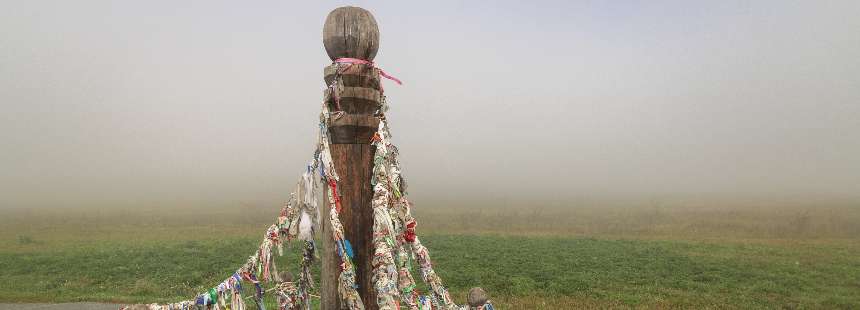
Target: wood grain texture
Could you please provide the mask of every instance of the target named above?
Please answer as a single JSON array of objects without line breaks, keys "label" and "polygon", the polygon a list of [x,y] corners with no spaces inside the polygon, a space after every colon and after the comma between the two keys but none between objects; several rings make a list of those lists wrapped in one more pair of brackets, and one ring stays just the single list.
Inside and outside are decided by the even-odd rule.
[{"label": "wood grain texture", "polygon": [[333,127],[344,126],[357,126],[368,127],[373,128],[374,133],[379,125],[379,119],[371,115],[353,114],[348,114],[346,113],[341,116],[332,117],[329,126]]},{"label": "wood grain texture", "polygon": [[330,85],[338,74],[350,85],[358,87],[367,87],[377,89],[379,88],[379,74],[370,66],[362,64],[352,64],[354,65],[338,68],[333,66],[329,66],[324,69],[324,77],[327,85]]},{"label": "wood grain texture", "polygon": [[336,245],[334,241],[331,223],[330,222],[330,210],[331,206],[327,197],[330,191],[327,185],[326,187],[321,214],[321,236],[322,244],[320,256],[321,265],[320,292],[321,302],[320,300],[321,309],[326,310],[336,310],[340,309],[340,298],[337,287],[338,280],[338,276],[340,272],[340,260],[336,253]]},{"label": "wood grain texture", "polygon": [[331,85],[339,75],[341,85],[338,85],[339,100],[338,105],[331,104],[329,107],[331,111],[343,111],[350,114],[359,114],[370,115],[375,113],[382,98],[378,71],[370,65],[357,64],[345,65],[335,65],[327,66],[324,72],[324,78],[327,85]]},{"label": "wood grain texture", "polygon": [[[372,283],[372,260],[373,250],[372,239],[373,213],[370,203],[373,193],[370,181],[373,166],[372,161],[376,147],[368,144],[331,144],[331,151],[332,159],[340,179],[338,186],[342,208],[339,217],[343,226],[345,238],[351,242],[355,256],[352,261],[355,265],[356,279],[358,290],[366,309],[378,309],[376,302],[376,293]],[[322,268],[320,292],[321,298],[321,309],[328,310],[342,309],[337,287],[340,270],[340,259],[336,254],[331,225],[329,219],[330,206],[326,198],[321,215],[327,221],[323,221],[322,234],[323,245],[321,258]]]},{"label": "wood grain texture", "polygon": [[332,144],[369,144],[378,127],[379,121],[376,117],[369,115],[343,114],[341,117],[333,118],[330,122],[330,136]]},{"label": "wood grain texture", "polygon": [[357,58],[372,61],[375,57],[377,53],[379,45],[379,33],[378,26],[375,19],[370,12],[362,8],[346,6],[338,8],[329,13],[325,21],[323,29],[323,42],[327,53],[330,59],[334,60],[338,58]]},{"label": "wood grain texture", "polygon": [[344,234],[352,245],[355,256],[353,260],[356,270],[358,289],[366,309],[377,309],[376,294],[372,281],[372,263],[373,247],[372,240],[373,212],[370,204],[373,193],[370,180],[372,174],[373,158],[376,147],[368,144],[331,144],[332,158],[341,180],[338,184],[341,195],[342,210],[340,216],[344,229]]},{"label": "wood grain texture", "polygon": [[[335,168],[340,178],[338,186],[342,207],[339,217],[344,227],[344,236],[352,245],[355,255],[354,260],[358,290],[366,309],[378,309],[376,292],[372,282],[372,266],[373,246],[372,242],[373,214],[371,202],[373,192],[370,184],[375,148],[369,141],[377,129],[379,121],[375,116],[382,100],[378,70],[371,66],[358,64],[348,65],[332,64],[324,69],[324,79],[328,86],[337,81],[337,103],[330,95],[328,104],[330,111],[340,111],[329,120],[330,149]],[[345,57],[371,60],[376,56],[379,35],[375,19],[364,9],[353,7],[344,7],[333,10],[327,18],[324,28],[324,42],[328,55],[332,60]],[[337,280],[340,273],[340,259],[337,255],[331,233],[330,221],[323,222],[323,243],[321,288],[321,310],[340,309],[340,298],[337,288]],[[329,207],[324,207],[323,218],[328,219]]]},{"label": "wood grain texture", "polygon": [[[339,95],[341,99],[350,98],[354,98],[376,102],[380,102],[381,96],[379,90],[367,87],[354,87],[346,86],[341,89],[341,91]],[[344,84],[348,83],[344,80]]]},{"label": "wood grain texture", "polygon": [[370,144],[370,141],[376,131],[376,130],[370,127],[360,126],[338,126],[330,129],[330,136],[332,144]]}]

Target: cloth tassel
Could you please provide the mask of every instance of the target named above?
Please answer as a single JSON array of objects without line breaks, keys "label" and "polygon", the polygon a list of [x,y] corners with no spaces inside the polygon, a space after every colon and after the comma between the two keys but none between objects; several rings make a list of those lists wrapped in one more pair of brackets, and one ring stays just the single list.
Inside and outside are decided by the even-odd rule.
[{"label": "cloth tassel", "polygon": [[299,222],[299,232],[298,239],[306,241],[313,240],[312,225],[310,215],[306,212],[302,210],[301,216]]},{"label": "cloth tassel", "polygon": [[[331,155],[328,126],[332,120],[342,116],[344,111],[330,111],[329,104],[333,98],[336,104],[339,93],[343,90],[341,73],[353,64],[369,65],[381,78],[390,79],[400,84],[399,80],[389,75],[369,61],[350,58],[341,58],[334,61],[338,69],[335,79],[326,91],[319,119],[319,133],[313,159],[302,175],[288,201],[283,207],[276,223],[269,227],[258,249],[232,276],[216,286],[200,294],[193,300],[164,305],[150,304],[148,309],[215,309],[248,310],[242,294],[242,282],[247,281],[254,285],[253,299],[257,310],[266,310],[263,301],[264,290],[260,282],[276,282],[275,293],[279,310],[296,309],[300,306],[310,310],[309,291],[314,285],[311,269],[315,256],[314,232],[321,220],[328,220],[332,227],[331,231],[341,263],[337,286],[342,308],[353,310],[363,310],[364,306],[357,290],[355,267],[352,262],[353,250],[345,235],[339,217],[342,208],[338,187],[339,177],[335,169]],[[375,148],[371,181],[374,194],[371,203],[373,211],[373,231],[372,284],[378,296],[376,302],[380,309],[442,309],[449,310],[472,309],[467,306],[457,306],[433,268],[428,249],[422,245],[416,233],[416,223],[411,214],[411,204],[406,196],[406,186],[398,158],[398,150],[390,141],[391,135],[383,113],[386,109],[385,98],[382,94],[381,104],[378,108],[379,126],[371,141]],[[302,258],[302,269],[298,282],[284,281],[278,272],[272,252],[277,247],[279,255],[283,255],[283,243],[297,237],[305,242]],[[431,290],[425,295],[420,294],[416,288],[416,282],[410,271],[412,260],[416,261],[423,280]],[[330,206],[329,219],[321,219],[317,196],[323,192]],[[493,310],[492,303],[488,302],[477,309]]]}]

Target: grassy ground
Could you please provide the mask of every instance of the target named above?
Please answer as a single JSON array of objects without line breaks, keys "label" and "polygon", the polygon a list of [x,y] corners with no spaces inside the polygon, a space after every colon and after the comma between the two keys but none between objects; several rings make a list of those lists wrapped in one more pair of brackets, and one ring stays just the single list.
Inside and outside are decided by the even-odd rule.
[{"label": "grassy ground", "polygon": [[[592,210],[545,210],[538,213],[512,215],[501,211],[474,211],[466,215],[448,210],[419,213],[424,240],[439,272],[457,301],[465,301],[464,293],[472,286],[482,286],[490,292],[497,307],[504,309],[630,308],[836,308],[855,309],[860,307],[860,238],[852,233],[853,226],[842,224],[856,218],[856,209],[840,209],[841,217],[810,215],[802,210],[775,212],[773,217],[784,219],[786,224],[770,223],[772,234],[754,228],[757,217],[723,210],[697,217],[684,210],[661,210],[663,215],[654,217],[654,210],[607,210],[602,213]],[[70,301],[163,302],[189,298],[229,275],[254,250],[265,224],[268,210],[214,211],[188,210],[153,210],[130,211],[70,210],[5,212],[0,222],[0,302]],[[450,220],[476,216],[492,220],[496,225],[479,230]],[[602,223],[600,219],[625,225],[606,224],[592,233],[569,231],[583,229],[575,223]],[[298,257],[287,254],[278,265],[297,269]],[[540,221],[546,216],[545,225],[533,225],[524,216]],[[721,237],[717,228],[732,222]]]}]

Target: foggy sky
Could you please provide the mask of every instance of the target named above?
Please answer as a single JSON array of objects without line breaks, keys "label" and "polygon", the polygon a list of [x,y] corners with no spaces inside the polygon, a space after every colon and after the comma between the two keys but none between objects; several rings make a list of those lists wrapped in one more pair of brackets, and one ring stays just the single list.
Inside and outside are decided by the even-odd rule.
[{"label": "foggy sky", "polygon": [[280,206],[311,157],[323,87],[322,70],[329,62],[320,39],[323,21],[330,10],[348,3],[370,9],[380,25],[381,45],[376,61],[389,73],[404,81],[404,86],[384,85],[392,109],[388,114],[412,197],[418,203],[469,201],[503,205],[516,201],[569,205],[588,197],[623,197],[645,201],[667,197],[759,197],[763,199],[811,200],[825,198],[860,201],[860,24],[860,1],[606,1],[521,3],[511,2],[321,2],[253,1],[1,1],[0,14],[0,207],[267,205]]}]

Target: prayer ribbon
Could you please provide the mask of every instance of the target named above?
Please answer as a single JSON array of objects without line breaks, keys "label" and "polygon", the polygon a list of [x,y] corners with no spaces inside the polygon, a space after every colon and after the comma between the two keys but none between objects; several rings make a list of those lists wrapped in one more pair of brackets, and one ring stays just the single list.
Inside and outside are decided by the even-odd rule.
[{"label": "prayer ribbon", "polygon": [[[186,309],[195,304],[220,309],[219,305],[232,310],[244,310],[245,306],[241,295],[243,279],[254,285],[254,300],[259,310],[264,310],[262,281],[276,281],[275,294],[282,309],[302,304],[308,310],[310,306],[308,289],[314,286],[310,272],[315,247],[312,237],[305,237],[305,250],[302,261],[302,272],[298,284],[281,278],[277,271],[272,253],[274,245],[280,249],[284,240],[290,241],[291,230],[299,229],[306,236],[313,232],[319,210],[316,201],[318,192],[316,180],[311,178],[315,169],[319,169],[319,181],[329,186],[330,219],[337,252],[341,259],[338,287],[342,306],[351,310],[364,310],[362,300],[357,291],[355,268],[351,260],[354,256],[352,245],[345,237],[338,215],[342,209],[337,187],[338,178],[331,160],[327,123],[342,112],[329,112],[328,103],[323,103],[320,119],[318,144],[311,163],[275,223],[267,231],[257,252],[238,270],[226,280],[191,300],[165,305],[151,304],[148,309]],[[416,223],[410,212],[411,205],[406,197],[405,181],[400,173],[397,148],[389,141],[390,135],[384,115],[378,115],[379,125],[370,142],[377,147],[371,181],[374,187],[374,196],[371,203],[374,210],[373,245],[373,286],[377,291],[377,303],[381,309],[426,309],[464,310],[469,309],[494,310],[489,301],[479,307],[461,306],[453,302],[441,279],[433,269],[428,249],[421,244],[415,232]],[[386,73],[370,61],[353,58],[338,58],[334,63],[350,65],[338,69],[336,78],[329,87],[334,101],[338,101],[336,85],[342,83],[340,74],[354,64],[368,65],[377,71],[380,79],[384,77],[402,85],[400,80]],[[430,295],[421,295],[411,274],[410,256],[417,261],[423,279],[430,289]]]},{"label": "prayer ribbon", "polygon": [[[386,78],[395,82],[399,85],[402,85],[402,81],[395,77],[388,74],[382,69],[377,67],[375,63],[371,61],[355,58],[339,58],[334,60],[335,63],[345,63],[351,65],[355,64],[359,64],[368,65],[378,70],[379,76]],[[381,82],[380,85],[380,91],[384,92],[383,86]],[[348,66],[337,73],[344,71],[350,67]]]}]

